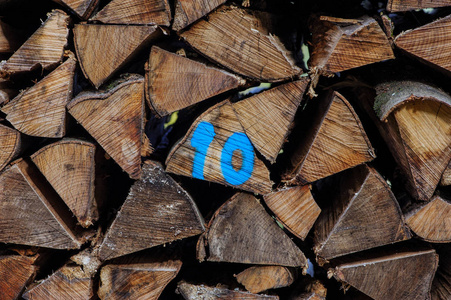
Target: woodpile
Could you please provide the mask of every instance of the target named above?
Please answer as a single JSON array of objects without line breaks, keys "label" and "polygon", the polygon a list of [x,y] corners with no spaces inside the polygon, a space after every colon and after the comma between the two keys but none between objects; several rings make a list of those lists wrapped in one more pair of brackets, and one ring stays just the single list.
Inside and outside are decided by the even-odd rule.
[{"label": "woodpile", "polygon": [[36,4],[33,0],[0,1],[0,300],[27,299],[194,299],[306,299],[451,300],[451,60],[451,1],[356,0],[337,3],[331,1],[219,0],[46,0]]}]

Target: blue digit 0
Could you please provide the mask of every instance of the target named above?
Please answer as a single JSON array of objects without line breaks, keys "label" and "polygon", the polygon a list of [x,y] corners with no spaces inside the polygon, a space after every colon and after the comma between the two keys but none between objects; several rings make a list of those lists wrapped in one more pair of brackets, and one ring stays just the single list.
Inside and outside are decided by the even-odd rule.
[{"label": "blue digit 0", "polygon": [[203,171],[207,152],[210,145],[214,138],[215,134],[213,125],[210,123],[202,120],[196,128],[191,139],[191,146],[195,148],[195,152],[193,164],[192,177],[199,179],[204,179]]},{"label": "blue digit 0", "polygon": [[[251,176],[253,171],[254,163],[254,154],[252,145],[248,137],[243,133],[233,133],[228,139],[224,145],[221,155],[221,169],[224,177],[226,181],[230,184],[235,185],[239,185],[245,183]],[[242,160],[241,167],[238,171],[233,168],[232,163],[233,152],[240,149]]]}]

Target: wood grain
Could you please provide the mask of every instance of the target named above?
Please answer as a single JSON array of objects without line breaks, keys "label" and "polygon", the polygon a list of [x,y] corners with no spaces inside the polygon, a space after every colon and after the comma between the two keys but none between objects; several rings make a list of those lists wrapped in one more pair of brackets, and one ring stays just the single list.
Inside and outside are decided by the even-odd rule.
[{"label": "wood grain", "polygon": [[174,21],[172,27],[173,30],[178,31],[184,28],[193,23],[204,16],[209,13],[217,7],[226,2],[225,0],[175,0],[175,8]]},{"label": "wood grain", "polygon": [[254,293],[259,293],[265,291],[269,289],[274,289],[281,288],[289,286],[293,283],[297,276],[295,269],[285,267],[281,266],[253,266],[241,272],[235,276],[238,282],[244,286],[249,292]]},{"label": "wood grain", "polygon": [[34,264],[36,257],[31,257],[15,255],[2,255],[0,258],[0,299],[18,299],[25,288],[34,278],[38,269]]},{"label": "wood grain", "polygon": [[211,287],[203,285],[196,285],[187,283],[182,281],[177,285],[177,291],[182,295],[184,299],[189,300],[195,300],[199,299],[210,300],[222,299],[227,300],[266,300],[264,299],[273,300],[278,300],[280,297],[276,296],[260,294],[253,294],[248,292],[237,290],[232,290],[222,287]]},{"label": "wood grain", "polygon": [[451,1],[449,0],[388,0],[387,6],[387,10],[392,12],[405,11],[415,10],[427,8],[431,8],[447,6],[451,6]]},{"label": "wood grain", "polygon": [[92,13],[97,6],[99,1],[100,0],[52,0],[55,2],[65,6],[72,10],[77,16],[84,20],[86,20]]},{"label": "wood grain", "polygon": [[439,266],[435,276],[432,284],[431,295],[431,300],[446,300],[451,299],[451,257],[449,254],[451,250],[450,244],[445,244],[444,246],[437,248],[437,252],[439,255]]},{"label": "wood grain", "polygon": [[21,143],[22,138],[20,133],[14,129],[0,124],[0,171],[10,162],[19,155],[22,149],[22,141]]},{"label": "wood grain", "polygon": [[451,160],[450,162],[444,172],[443,172],[440,184],[443,186],[447,186],[451,185]]},{"label": "wood grain", "polygon": [[25,39],[25,35],[23,31],[12,26],[0,20],[0,53],[12,53],[16,51],[21,45]]}]

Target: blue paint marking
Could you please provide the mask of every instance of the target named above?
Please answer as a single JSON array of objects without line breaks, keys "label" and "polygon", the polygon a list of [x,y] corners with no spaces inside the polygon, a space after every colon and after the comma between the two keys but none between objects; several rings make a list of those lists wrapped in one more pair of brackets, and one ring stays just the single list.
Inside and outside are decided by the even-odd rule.
[{"label": "blue paint marking", "polygon": [[191,146],[196,149],[193,164],[192,177],[203,180],[204,178],[203,172],[205,163],[206,156],[208,149],[216,134],[214,131],[214,128],[212,124],[208,122],[202,121],[196,128],[191,139]]},{"label": "blue paint marking", "polygon": [[[245,183],[251,176],[253,171],[254,163],[254,154],[252,145],[247,136],[243,133],[233,133],[226,142],[221,153],[221,170],[223,174],[224,179],[230,184],[235,185],[239,185]],[[232,163],[233,152],[237,150],[241,150],[242,162],[241,167],[238,171],[233,168]]]}]

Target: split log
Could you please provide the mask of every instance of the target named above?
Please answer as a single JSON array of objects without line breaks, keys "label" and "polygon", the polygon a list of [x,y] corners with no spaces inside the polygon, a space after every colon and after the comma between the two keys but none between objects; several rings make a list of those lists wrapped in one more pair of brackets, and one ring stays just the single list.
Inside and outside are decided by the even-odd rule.
[{"label": "split log", "polygon": [[374,108],[381,122],[376,123],[380,128],[381,133],[407,179],[407,189],[415,199],[424,200],[430,200],[451,158],[451,97],[444,92],[434,87],[418,82],[406,81],[382,83],[376,87],[377,96],[375,100]]},{"label": "split log", "polygon": [[440,184],[444,186],[448,186],[451,185],[451,160],[450,162],[444,172],[443,172]]},{"label": "split log", "polygon": [[238,282],[244,286],[248,291],[255,294],[271,289],[281,288],[289,286],[293,283],[297,276],[295,269],[285,267],[281,266],[254,266],[247,269],[236,275],[235,275]]},{"label": "split log", "polygon": [[99,1],[100,0],[52,0],[55,2],[67,7],[72,11],[80,18],[85,21],[90,16],[97,6]]},{"label": "split log", "polygon": [[24,37],[24,33],[20,30],[15,28],[0,20],[0,53],[12,53],[14,52],[20,47],[24,40],[23,35]]},{"label": "split log", "polygon": [[61,141],[51,144],[41,149],[32,155],[31,159],[76,217],[80,225],[84,227],[88,227],[94,223],[98,218],[97,206],[94,197],[94,185],[95,173],[94,169],[95,163],[94,159],[95,155],[95,145],[91,143],[80,140],[70,139],[66,139]]},{"label": "split log", "polygon": [[73,81],[76,65],[76,61],[72,54],[62,65],[61,65],[43,79],[30,88],[25,90],[2,108],[1,111],[7,114],[6,119],[19,131],[28,135],[41,137],[58,138],[65,136],[66,132],[66,104],[72,99]]},{"label": "split log", "polygon": [[451,0],[388,0],[387,6],[387,10],[391,12],[395,12],[415,10],[429,8],[434,8],[438,7],[451,6]]},{"label": "split log", "polygon": [[142,128],[143,124],[144,104],[144,80],[142,76],[138,75],[129,75],[112,83],[110,89],[104,91],[92,92],[82,92],[67,105],[68,111],[91,135],[102,147],[131,178],[136,179],[140,178],[141,170]]},{"label": "split log", "polygon": [[200,262],[205,260],[219,262],[229,262],[264,265],[276,265],[296,267],[302,267],[305,271],[308,267],[307,260],[302,252],[265,211],[263,207],[254,196],[246,193],[237,193],[217,210],[208,225],[207,231],[203,233],[199,239],[197,246],[197,255]]},{"label": "split log", "polygon": [[300,186],[285,188],[265,195],[264,198],[265,202],[269,208],[275,215],[278,220],[292,233],[302,240],[304,240],[320,214],[321,210],[315,201],[311,193],[309,184],[304,186]]},{"label": "split log", "polygon": [[206,15],[217,7],[226,2],[226,0],[176,0],[175,4],[175,8],[174,21],[172,27],[173,30],[178,31],[186,27]]},{"label": "split log", "polygon": [[288,171],[284,176],[284,179],[295,184],[303,184],[310,183],[366,162],[373,160],[375,156],[372,146],[364,130],[359,118],[350,104],[342,95],[335,91],[331,91],[320,100],[314,108],[317,111],[305,113],[313,116],[313,123],[307,125],[304,136],[299,139],[296,143],[296,148],[291,157],[291,164]]},{"label": "split log", "polygon": [[[439,69],[444,70],[447,74],[451,74],[451,15],[443,18],[415,29],[401,33],[395,39],[395,45],[399,48],[423,62]],[[451,5],[451,1],[448,1],[450,6]]]},{"label": "split log", "polygon": [[30,257],[17,255],[2,255],[0,258],[0,299],[18,299],[29,282],[33,281],[36,274],[37,268],[34,264],[37,256]]},{"label": "split log", "polygon": [[166,174],[159,163],[148,161],[143,166],[143,177],[134,183],[125,202],[106,234],[99,251],[99,259],[105,260],[170,242],[199,234],[204,231],[204,221],[193,200],[171,177]]},{"label": "split log", "polygon": [[288,299],[291,300],[326,300],[327,290],[325,286],[318,279],[314,279],[309,276],[306,276],[301,278],[301,279],[297,281],[297,285],[294,290],[290,295]]},{"label": "split log", "polygon": [[431,295],[431,300],[446,300],[451,299],[451,255],[450,257],[451,250],[450,243],[436,249],[439,256],[439,266],[436,274],[432,284]]},{"label": "split log", "polygon": [[145,83],[146,99],[149,106],[157,115],[164,116],[176,111],[187,107],[224,92],[236,88],[245,84],[245,81],[239,77],[225,71],[221,70],[164,50],[158,47],[154,46],[151,50],[148,63],[146,65],[146,78]]},{"label": "split log", "polygon": [[159,37],[161,32],[156,26],[136,26],[81,24],[76,24],[74,28],[74,40],[76,52],[84,75],[97,89],[126,63],[143,47],[151,41]]},{"label": "split log", "polygon": [[52,69],[62,61],[64,50],[67,44],[67,39],[69,32],[68,25],[70,18],[67,14],[60,10],[53,10],[46,21],[42,25],[12,56],[6,61],[2,61],[0,65],[0,77],[7,77],[13,74],[30,71],[36,68],[40,65],[43,69],[48,70]]},{"label": "split log", "polygon": [[263,24],[264,20],[260,19],[265,16],[242,9],[234,7],[222,7],[209,15],[208,20],[201,20],[193,25],[186,31],[181,33],[181,37],[185,39],[191,46],[210,59],[237,73],[241,74],[260,81],[272,82],[286,80],[301,74],[302,70],[297,67],[292,59],[290,54],[276,36],[271,33],[266,26],[269,24]]},{"label": "split log", "polygon": [[256,155],[249,139],[246,135],[229,101],[226,100],[210,108],[199,117],[195,121],[183,139],[173,147],[167,158],[166,162],[167,172],[228,185],[240,189],[262,194],[270,193],[272,184],[269,177],[269,171],[260,159]]},{"label": "split log", "polygon": [[257,150],[273,164],[276,160],[278,155],[289,133],[296,112],[309,82],[308,78],[288,83],[263,92],[233,104],[233,107],[247,135]]},{"label": "split log", "polygon": [[11,161],[18,156],[22,149],[21,134],[17,131],[11,128],[0,124],[0,171]]}]

